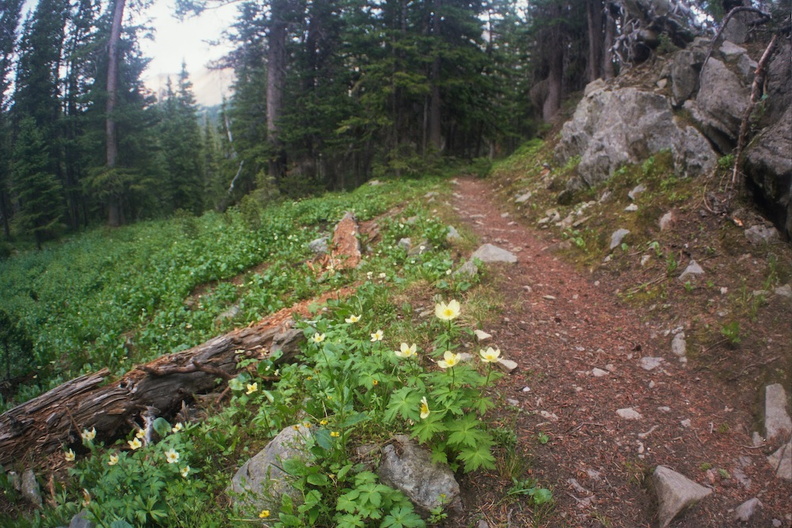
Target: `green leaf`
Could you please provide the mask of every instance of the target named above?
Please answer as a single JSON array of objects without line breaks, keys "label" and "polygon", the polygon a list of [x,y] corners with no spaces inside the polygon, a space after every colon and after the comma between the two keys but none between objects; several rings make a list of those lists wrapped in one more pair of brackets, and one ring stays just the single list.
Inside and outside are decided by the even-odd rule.
[{"label": "green leaf", "polygon": [[410,387],[403,387],[392,394],[385,413],[384,418],[387,423],[391,423],[399,416],[404,419],[416,421],[420,419],[420,413],[421,395],[414,389]]},{"label": "green leaf", "polygon": [[152,425],[154,429],[160,437],[165,437],[171,430],[171,426],[168,421],[163,418],[159,417],[155,419]]},{"label": "green leaf", "polygon": [[330,484],[330,481],[326,474],[319,473],[314,474],[308,474],[307,479],[308,483],[317,486],[326,486]]},{"label": "green leaf", "polygon": [[485,445],[479,445],[471,449],[462,449],[458,455],[457,458],[463,462],[465,472],[471,472],[480,468],[491,469],[495,469],[495,459],[491,453],[489,446]]},{"label": "green leaf", "polygon": [[536,505],[539,505],[551,502],[553,500],[552,493],[549,489],[543,488],[536,488],[532,496],[533,500]]},{"label": "green leaf", "polygon": [[419,421],[413,426],[412,435],[413,437],[418,439],[422,444],[430,441],[434,435],[447,431],[446,428],[442,421],[442,416],[432,413],[425,419]]}]

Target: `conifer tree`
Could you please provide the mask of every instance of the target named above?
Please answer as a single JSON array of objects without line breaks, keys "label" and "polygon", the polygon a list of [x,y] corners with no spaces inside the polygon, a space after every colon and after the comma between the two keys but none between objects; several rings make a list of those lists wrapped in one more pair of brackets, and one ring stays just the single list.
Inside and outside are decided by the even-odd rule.
[{"label": "conifer tree", "polygon": [[0,150],[3,154],[0,158],[0,217],[2,217],[3,229],[6,238],[10,240],[10,219],[12,212],[8,185],[10,173],[11,134],[8,112],[7,94],[10,84],[10,77],[13,56],[16,46],[16,31],[19,24],[23,0],[7,0],[3,9],[0,13]]}]

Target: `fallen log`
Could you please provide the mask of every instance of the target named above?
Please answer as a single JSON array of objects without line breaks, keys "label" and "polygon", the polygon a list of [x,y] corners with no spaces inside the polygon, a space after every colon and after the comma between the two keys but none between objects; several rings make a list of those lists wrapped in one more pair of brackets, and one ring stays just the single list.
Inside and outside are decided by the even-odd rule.
[{"label": "fallen log", "polygon": [[292,320],[279,321],[275,318],[270,318],[245,328],[238,329],[185,351],[167,355],[141,366],[114,380],[107,369],[74,379],[0,415],[0,464],[5,465],[55,451],[63,446],[79,442],[81,430],[95,428],[98,439],[115,439],[128,433],[141,413],[153,407],[159,415],[173,415],[185,400],[191,400],[194,395],[207,393],[217,389],[218,379],[224,382],[236,375],[237,358],[266,357],[277,351],[282,352],[277,362],[284,363],[293,360],[303,339],[302,331],[292,329]]}]

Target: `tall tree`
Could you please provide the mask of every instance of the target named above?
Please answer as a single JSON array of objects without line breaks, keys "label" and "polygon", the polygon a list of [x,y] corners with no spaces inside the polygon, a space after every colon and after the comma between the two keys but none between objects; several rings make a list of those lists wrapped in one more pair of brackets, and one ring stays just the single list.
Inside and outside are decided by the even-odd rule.
[{"label": "tall tree", "polygon": [[[106,170],[112,173],[116,168],[118,153],[117,119],[115,114],[118,101],[119,71],[119,63],[121,59],[119,49],[125,5],[126,0],[115,0],[113,7],[112,25],[108,42],[108,60],[106,90],[107,88],[105,137],[106,143]],[[116,193],[110,193],[108,203],[108,225],[113,226],[119,226],[123,221],[121,203],[121,197]]]},{"label": "tall tree", "polygon": [[3,9],[0,13],[0,152],[6,153],[0,158],[0,217],[2,217],[3,229],[6,238],[10,240],[10,218],[12,213],[8,185],[10,170],[11,135],[8,119],[7,93],[10,86],[9,76],[11,72],[13,55],[16,48],[16,32],[20,19],[23,0],[7,0]]}]

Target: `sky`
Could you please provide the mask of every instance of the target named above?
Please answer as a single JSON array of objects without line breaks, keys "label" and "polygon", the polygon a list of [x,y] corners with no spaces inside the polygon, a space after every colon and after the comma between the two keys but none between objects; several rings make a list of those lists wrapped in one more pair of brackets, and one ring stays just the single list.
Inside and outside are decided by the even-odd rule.
[{"label": "sky", "polygon": [[[231,49],[229,45],[209,46],[208,41],[220,40],[222,32],[232,24],[237,10],[237,2],[206,11],[199,17],[188,18],[181,22],[171,15],[175,10],[175,0],[155,0],[143,15],[151,18],[151,26],[155,28],[154,40],[141,39],[140,44],[144,56],[152,59],[143,75],[143,80],[147,87],[157,93],[165,88],[168,76],[175,81],[181,69],[182,60],[185,62],[192,81],[197,102],[202,105],[209,106],[220,104],[223,95],[230,96],[229,87],[233,79],[232,71],[210,71],[205,67],[208,63],[221,57]],[[26,0],[23,10],[23,14],[35,8],[37,0]]]},{"label": "sky", "polygon": [[231,49],[227,43],[219,46],[210,46],[209,41],[219,40],[223,31],[231,25],[236,14],[236,3],[205,11],[200,17],[188,18],[181,22],[171,15],[175,10],[173,1],[156,0],[145,14],[151,18],[153,26],[156,30],[153,41],[144,39],[139,44],[144,55],[152,60],[143,75],[145,85],[157,93],[165,87],[169,75],[175,81],[184,60],[189,72],[197,102],[207,106],[220,104],[223,95],[230,95],[228,87],[233,80],[232,71],[210,71],[205,67],[208,63],[221,57]]}]

